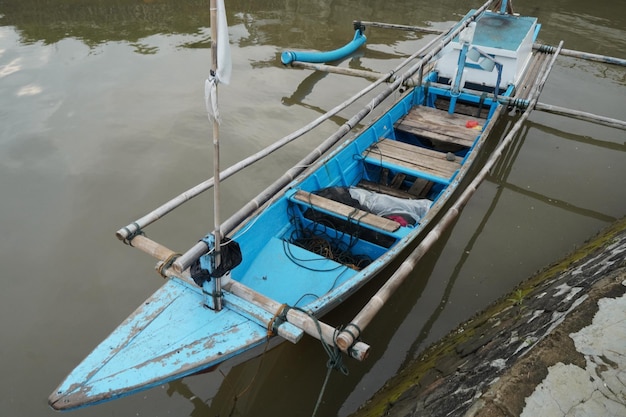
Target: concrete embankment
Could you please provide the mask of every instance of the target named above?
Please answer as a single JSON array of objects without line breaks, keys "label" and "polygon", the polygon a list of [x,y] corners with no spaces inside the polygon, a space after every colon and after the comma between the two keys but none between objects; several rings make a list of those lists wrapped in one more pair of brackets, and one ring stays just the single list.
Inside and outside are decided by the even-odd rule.
[{"label": "concrete embankment", "polygon": [[626,416],[626,219],[622,219],[589,241],[569,257],[545,269],[523,283],[512,293],[462,325],[428,349],[387,383],[354,417],[390,416],[395,417],[422,416],[504,417],[515,416]]}]

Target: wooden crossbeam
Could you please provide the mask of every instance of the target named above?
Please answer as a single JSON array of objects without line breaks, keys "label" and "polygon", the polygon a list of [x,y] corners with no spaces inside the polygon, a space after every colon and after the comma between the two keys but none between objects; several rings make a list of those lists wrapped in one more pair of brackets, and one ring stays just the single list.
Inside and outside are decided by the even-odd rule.
[{"label": "wooden crossbeam", "polygon": [[371,163],[379,163],[384,166],[418,177],[420,173],[446,180],[450,179],[460,166],[461,158],[457,157],[452,154],[437,151],[421,147],[390,139],[382,139],[364,152],[365,160]]},{"label": "wooden crossbeam", "polygon": [[388,232],[394,232],[400,228],[400,224],[397,222],[350,206],[324,197],[301,190],[299,190],[294,194],[293,198],[298,201],[319,209],[336,214],[348,219],[352,219],[355,223],[363,224]]}]

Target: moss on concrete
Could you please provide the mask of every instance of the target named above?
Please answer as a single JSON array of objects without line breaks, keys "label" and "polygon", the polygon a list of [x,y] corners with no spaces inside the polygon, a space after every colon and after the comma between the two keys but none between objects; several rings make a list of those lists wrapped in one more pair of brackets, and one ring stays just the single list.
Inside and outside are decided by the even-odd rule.
[{"label": "moss on concrete", "polygon": [[[626,245],[626,218],[613,224],[567,257],[547,267],[519,285],[515,290],[466,322],[427,349],[394,377],[356,413],[355,417],[427,415],[462,415],[466,413],[473,415],[518,415],[527,392],[546,376],[548,365],[558,360],[580,365],[584,360],[576,351],[568,335],[578,326],[582,326],[593,312],[593,303],[589,302],[583,306],[585,299],[594,300],[605,292],[620,291],[620,274],[626,266],[623,256],[612,253],[611,248],[617,245]],[[506,373],[510,384],[495,383]],[[540,355],[527,354],[540,345]],[[567,316],[575,318],[563,325]]]}]

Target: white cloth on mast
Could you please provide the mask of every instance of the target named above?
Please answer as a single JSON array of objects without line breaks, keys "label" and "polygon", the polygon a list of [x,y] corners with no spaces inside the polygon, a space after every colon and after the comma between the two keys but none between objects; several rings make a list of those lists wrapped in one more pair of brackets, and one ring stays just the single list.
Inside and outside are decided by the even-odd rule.
[{"label": "white cloth on mast", "polygon": [[205,103],[208,115],[210,121],[220,124],[220,119],[217,98],[217,83],[229,84],[231,75],[232,67],[229,41],[228,26],[224,4],[224,0],[217,0],[217,22],[212,23],[217,25],[217,69],[215,74],[211,72],[205,82]]},{"label": "white cloth on mast", "polygon": [[220,118],[217,100],[217,78],[211,74],[205,81],[205,103],[208,117],[211,122],[220,123]]}]

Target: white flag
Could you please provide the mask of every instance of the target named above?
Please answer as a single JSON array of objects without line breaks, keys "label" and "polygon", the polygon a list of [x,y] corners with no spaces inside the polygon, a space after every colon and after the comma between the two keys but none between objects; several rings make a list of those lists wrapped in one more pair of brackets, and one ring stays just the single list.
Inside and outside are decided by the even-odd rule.
[{"label": "white flag", "polygon": [[229,42],[228,27],[225,9],[223,0],[217,0],[216,4],[217,8],[217,22],[211,23],[217,25],[217,69],[215,74],[211,73],[205,82],[205,103],[209,118],[213,122],[220,123],[220,119],[217,98],[217,83],[229,84],[231,75],[232,67]]},{"label": "white flag", "polygon": [[229,40],[228,26],[227,21],[224,0],[217,0],[217,27],[218,31],[217,48],[217,74],[218,82],[225,84],[229,84],[230,80],[232,67]]}]

